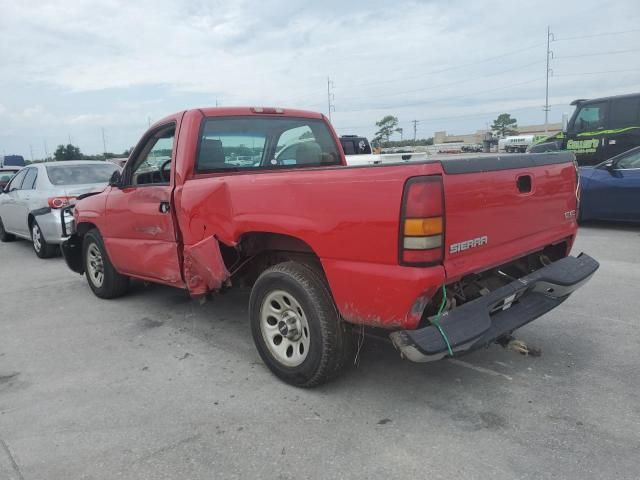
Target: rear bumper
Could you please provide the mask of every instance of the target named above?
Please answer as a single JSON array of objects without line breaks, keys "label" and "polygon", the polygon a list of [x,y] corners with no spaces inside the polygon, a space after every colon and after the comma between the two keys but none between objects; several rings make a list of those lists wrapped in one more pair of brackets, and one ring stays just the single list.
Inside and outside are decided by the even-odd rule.
[{"label": "rear bumper", "polygon": [[59,244],[69,235],[66,232],[73,221],[73,218],[69,209],[56,210],[49,208],[42,208],[30,212],[36,219],[46,242],[50,244]]},{"label": "rear bumper", "polygon": [[[574,291],[587,282],[599,267],[599,263],[584,253],[576,257],[566,257],[493,291],[488,294],[443,314],[439,322],[448,339],[454,354],[470,351],[489,344],[501,336],[512,332],[548,312],[562,303]],[[447,346],[441,334],[435,326],[431,325],[420,329],[396,331],[390,334],[391,341],[404,357],[414,362],[427,362],[441,359],[448,354]]]}]

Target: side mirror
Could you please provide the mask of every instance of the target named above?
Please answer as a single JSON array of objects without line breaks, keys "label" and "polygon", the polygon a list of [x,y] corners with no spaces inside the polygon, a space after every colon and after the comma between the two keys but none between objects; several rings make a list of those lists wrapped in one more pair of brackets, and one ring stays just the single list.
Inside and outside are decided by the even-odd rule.
[{"label": "side mirror", "polygon": [[120,187],[122,179],[122,176],[120,170],[115,170],[110,178],[109,182],[109,186],[118,187]]},{"label": "side mirror", "polygon": [[611,161],[609,161],[603,164],[604,168],[609,171],[613,171],[614,169],[614,163]]}]

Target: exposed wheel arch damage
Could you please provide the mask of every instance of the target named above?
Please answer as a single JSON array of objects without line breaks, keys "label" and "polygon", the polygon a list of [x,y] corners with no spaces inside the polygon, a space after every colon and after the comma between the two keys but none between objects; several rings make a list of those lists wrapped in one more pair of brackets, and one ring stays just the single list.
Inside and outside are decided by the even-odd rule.
[{"label": "exposed wheel arch damage", "polygon": [[184,247],[183,268],[184,279],[191,296],[199,296],[231,285],[231,277],[237,278],[239,283],[251,285],[262,272],[273,265],[294,259],[313,267],[324,277],[324,273],[319,258],[308,244],[296,237],[269,232],[247,232],[240,237],[237,243],[230,245],[221,242],[214,236],[208,237],[193,245]]},{"label": "exposed wheel arch damage", "polygon": [[83,276],[85,268],[82,256],[83,236],[92,229],[98,229],[95,224],[88,222],[82,222],[76,225],[76,232],[69,237],[66,241],[61,244],[61,250],[67,264],[71,270]]}]

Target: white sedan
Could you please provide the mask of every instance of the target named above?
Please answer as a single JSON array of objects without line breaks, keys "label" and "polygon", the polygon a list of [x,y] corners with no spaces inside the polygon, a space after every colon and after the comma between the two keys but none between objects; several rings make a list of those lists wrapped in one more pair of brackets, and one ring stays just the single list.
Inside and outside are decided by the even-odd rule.
[{"label": "white sedan", "polygon": [[55,255],[58,251],[58,245],[64,240],[63,219],[65,223],[71,222],[70,213],[62,214],[62,209],[73,204],[77,196],[95,191],[100,191],[105,188],[114,171],[119,170],[118,166],[110,162],[94,161],[63,161],[34,164],[22,168],[11,180],[0,194],[0,240],[4,242],[11,241],[17,236],[31,241],[35,252],[41,259]]}]

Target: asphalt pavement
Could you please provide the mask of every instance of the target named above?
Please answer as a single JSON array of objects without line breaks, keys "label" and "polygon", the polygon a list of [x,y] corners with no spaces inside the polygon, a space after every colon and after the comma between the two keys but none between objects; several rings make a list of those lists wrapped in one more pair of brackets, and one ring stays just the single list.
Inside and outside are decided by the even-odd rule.
[{"label": "asphalt pavement", "polygon": [[247,318],[248,292],[240,291],[217,297],[201,306],[181,291],[137,282],[128,296],[107,302],[92,295],[84,278],[68,271],[61,257],[40,261],[24,240],[0,245],[0,479],[300,479],[307,478],[550,479],[634,479],[640,478],[640,228],[594,224],[581,229],[573,252],[586,251],[602,263],[594,279],[557,309],[517,332],[517,338],[542,349],[541,357],[526,357],[497,346],[460,358],[429,364],[415,364],[401,360],[390,344],[366,337],[358,364],[334,383],[312,390],[295,389],[277,380],[264,366],[252,344]]}]

